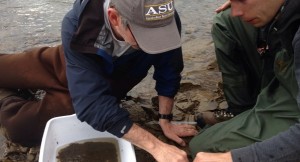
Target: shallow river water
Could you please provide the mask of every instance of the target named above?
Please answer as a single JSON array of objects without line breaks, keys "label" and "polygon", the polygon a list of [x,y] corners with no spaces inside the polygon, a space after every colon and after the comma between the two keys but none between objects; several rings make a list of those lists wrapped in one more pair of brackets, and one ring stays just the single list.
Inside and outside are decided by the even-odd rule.
[{"label": "shallow river water", "polygon": [[[0,52],[8,52],[21,51],[32,46],[45,45],[52,45],[60,42],[60,31],[61,21],[66,12],[71,8],[74,0],[0,0]],[[209,29],[214,11],[215,8],[225,0],[175,0],[175,5],[181,17],[183,26],[183,42],[192,38],[199,37],[203,39],[210,39]]]},{"label": "shallow river water", "polygon": [[21,51],[25,49],[40,45],[49,45],[56,44],[60,42],[60,31],[61,21],[64,14],[71,8],[72,4],[72,0],[25,0],[27,1],[19,0],[0,0],[0,52],[8,52]]}]

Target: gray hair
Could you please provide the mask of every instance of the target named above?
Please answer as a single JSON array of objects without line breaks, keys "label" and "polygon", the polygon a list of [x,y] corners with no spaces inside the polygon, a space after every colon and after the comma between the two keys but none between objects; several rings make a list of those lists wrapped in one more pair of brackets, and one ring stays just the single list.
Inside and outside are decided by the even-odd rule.
[{"label": "gray hair", "polygon": [[116,10],[120,16],[122,25],[125,25],[123,26],[127,28],[129,23],[128,24],[128,20],[124,17],[122,15],[118,10],[114,2],[110,1],[109,6],[111,8],[117,9]]}]

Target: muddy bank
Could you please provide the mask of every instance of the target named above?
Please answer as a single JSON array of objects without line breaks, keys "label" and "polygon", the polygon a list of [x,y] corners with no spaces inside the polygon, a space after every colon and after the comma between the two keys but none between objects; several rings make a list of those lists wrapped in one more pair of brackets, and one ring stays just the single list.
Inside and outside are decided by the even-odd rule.
[{"label": "muddy bank", "polygon": [[[215,15],[214,10],[225,0],[177,0],[175,5],[181,18],[182,24],[182,45],[184,61],[185,66],[182,75],[182,81],[180,91],[176,97],[174,111],[175,116],[174,120],[183,121],[190,121],[195,113],[218,107],[224,107],[225,103],[219,88],[221,79],[215,62],[215,58],[210,31],[213,16]],[[8,53],[19,52],[25,49],[38,46],[52,46],[60,43],[60,25],[63,15],[71,8],[72,0],[42,0],[38,1],[34,0],[22,1],[13,0],[9,1],[5,0],[0,0],[0,53]],[[173,142],[165,138],[160,128],[157,124],[157,106],[155,97],[156,93],[153,88],[155,83],[152,78],[153,70],[150,70],[148,76],[128,94],[130,100],[123,100],[123,107],[128,109],[131,113],[132,120],[155,135],[160,139],[168,143],[179,146]],[[7,143],[3,139],[0,145],[4,145],[0,153],[4,153],[3,148],[9,148],[6,153],[11,158],[17,161],[38,161],[38,156],[39,148],[28,148],[20,147],[14,144]],[[137,162],[155,162],[152,156],[144,151],[135,147]],[[179,147],[182,149],[189,153],[188,147]],[[184,138],[188,142],[191,138]],[[8,161],[13,161],[6,158],[4,158]]]}]

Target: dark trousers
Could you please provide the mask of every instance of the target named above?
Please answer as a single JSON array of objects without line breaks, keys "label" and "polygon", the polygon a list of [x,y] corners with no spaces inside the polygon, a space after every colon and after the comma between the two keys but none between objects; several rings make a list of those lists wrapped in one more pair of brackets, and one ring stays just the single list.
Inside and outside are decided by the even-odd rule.
[{"label": "dark trousers", "polygon": [[26,100],[20,97],[12,96],[2,100],[1,102],[0,117],[1,126],[5,129],[6,134],[11,141],[19,143],[25,146],[31,146],[40,144],[45,126],[48,120],[54,117],[59,116],[72,114],[74,113],[67,85],[65,70],[65,61],[62,46],[58,46],[54,47],[47,47],[32,49],[16,54],[0,54],[0,88],[25,89],[29,89],[34,90],[41,89],[46,92],[44,98],[40,100],[33,99],[31,100]]}]

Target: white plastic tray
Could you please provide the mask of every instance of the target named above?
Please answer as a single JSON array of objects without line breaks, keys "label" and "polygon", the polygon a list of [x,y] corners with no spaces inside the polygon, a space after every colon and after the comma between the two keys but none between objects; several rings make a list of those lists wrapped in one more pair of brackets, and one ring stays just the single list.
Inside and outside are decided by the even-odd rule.
[{"label": "white plastic tray", "polygon": [[39,158],[39,162],[56,162],[56,154],[58,148],[67,144],[76,142],[84,140],[99,138],[115,138],[118,142],[120,151],[121,162],[136,162],[136,159],[134,149],[131,143],[123,139],[117,137],[107,132],[102,132],[94,130],[93,128],[86,123],[79,121],[74,113],[73,115],[58,117],[52,119],[47,122],[43,136],[40,151]]}]

